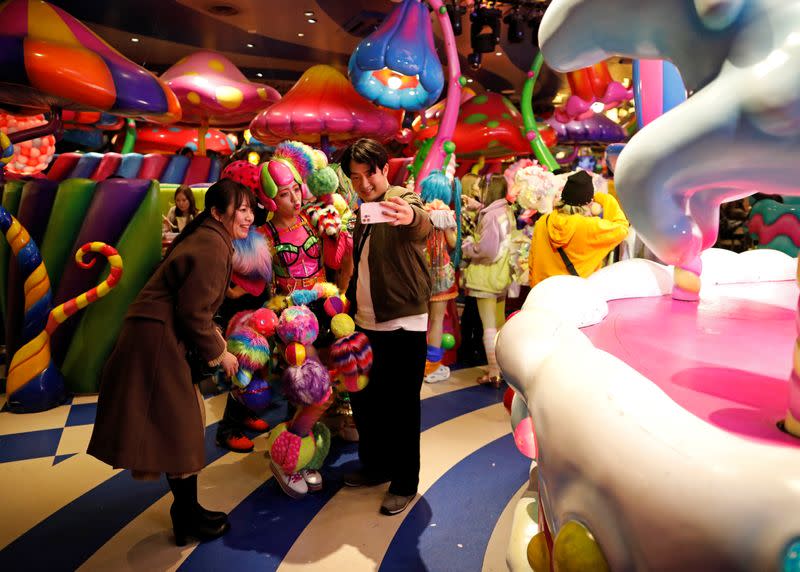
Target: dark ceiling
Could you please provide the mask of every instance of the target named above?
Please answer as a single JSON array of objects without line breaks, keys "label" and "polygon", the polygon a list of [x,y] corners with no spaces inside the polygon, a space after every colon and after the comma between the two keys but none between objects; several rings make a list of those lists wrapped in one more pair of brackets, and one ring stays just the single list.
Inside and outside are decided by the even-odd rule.
[{"label": "dark ceiling", "polygon": [[[317,63],[329,64],[345,72],[350,55],[360,41],[379,25],[397,3],[387,0],[117,0],[112,2],[92,0],[49,0],[88,25],[111,45],[134,61],[159,74],[181,58],[203,48],[221,52],[234,62],[249,79],[269,84],[284,94],[306,69]],[[468,66],[467,55],[471,52],[469,15],[462,18],[463,34],[457,38],[463,75],[473,80],[471,87],[503,93],[512,97],[520,92],[537,49],[530,26],[524,26],[525,37],[521,43],[508,43],[506,23],[502,25],[500,42],[495,53],[484,54],[481,68],[475,71]],[[493,3],[506,15],[514,9],[513,4],[520,4],[521,18],[535,19],[547,2],[525,1]],[[539,101],[550,101],[559,88],[561,80],[545,69]],[[441,54],[443,45],[438,23],[433,24]],[[306,12],[311,12],[316,23],[310,23]]]}]

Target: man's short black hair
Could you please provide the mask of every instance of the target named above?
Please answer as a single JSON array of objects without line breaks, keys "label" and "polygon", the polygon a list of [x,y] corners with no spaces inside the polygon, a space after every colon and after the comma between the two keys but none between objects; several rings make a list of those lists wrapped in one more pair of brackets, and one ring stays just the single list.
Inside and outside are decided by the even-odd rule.
[{"label": "man's short black hair", "polygon": [[388,154],[385,148],[374,139],[363,138],[358,140],[345,150],[340,159],[341,169],[348,178],[351,174],[350,167],[350,162],[355,162],[361,164],[366,164],[369,168],[369,174],[373,174],[378,170],[382,170],[388,162]]}]

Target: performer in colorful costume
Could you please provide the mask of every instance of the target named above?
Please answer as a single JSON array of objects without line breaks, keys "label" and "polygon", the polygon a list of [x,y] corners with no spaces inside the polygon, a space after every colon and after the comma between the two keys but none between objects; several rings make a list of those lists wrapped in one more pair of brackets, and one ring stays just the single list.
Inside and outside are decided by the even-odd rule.
[{"label": "performer in colorful costume", "polygon": [[[455,268],[460,262],[461,229],[459,224],[461,215],[460,181],[451,179],[442,171],[434,171],[421,183],[421,196],[432,222],[433,230],[427,240],[426,254],[432,280],[432,295],[429,305],[429,317],[427,354],[424,382],[433,383],[449,379],[450,369],[441,363],[444,353],[442,346],[444,316],[447,302],[458,296],[458,289],[455,278]],[[450,207],[455,184],[455,210]],[[453,260],[449,254],[449,250],[455,250]]]},{"label": "performer in colorful costume", "polygon": [[472,200],[467,202],[467,210],[479,209],[476,230],[462,241],[462,253],[468,263],[462,275],[462,279],[467,295],[475,297],[483,328],[483,342],[488,364],[488,372],[477,379],[477,383],[498,388],[502,381],[495,357],[495,338],[498,330],[504,322],[504,309],[507,292],[511,282],[511,232],[516,229],[516,222],[512,206],[507,199],[506,185],[503,177],[497,174],[482,184],[482,202]]}]

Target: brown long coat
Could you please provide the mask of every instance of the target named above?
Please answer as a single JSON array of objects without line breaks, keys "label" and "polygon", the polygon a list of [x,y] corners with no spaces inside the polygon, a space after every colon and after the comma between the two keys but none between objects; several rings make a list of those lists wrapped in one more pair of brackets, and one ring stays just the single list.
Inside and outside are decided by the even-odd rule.
[{"label": "brown long coat", "polygon": [[224,299],[231,272],[232,244],[228,233],[221,223],[210,217],[179,244],[155,272],[130,307],[114,350],[106,363],[101,381],[96,422],[87,452],[114,467],[146,472],[189,473],[201,470],[205,466],[204,428],[186,357],[186,345],[192,344],[206,361],[213,361],[223,354],[225,343],[213,325],[212,318]]}]

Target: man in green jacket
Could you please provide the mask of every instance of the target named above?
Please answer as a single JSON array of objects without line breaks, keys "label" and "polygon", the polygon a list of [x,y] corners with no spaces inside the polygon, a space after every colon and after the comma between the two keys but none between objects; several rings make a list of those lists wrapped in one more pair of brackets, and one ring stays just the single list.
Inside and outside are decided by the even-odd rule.
[{"label": "man in green jacket", "polygon": [[387,515],[397,514],[406,509],[417,493],[420,465],[420,393],[426,357],[427,306],[431,293],[431,282],[424,251],[432,225],[418,195],[403,188],[390,186],[388,180],[388,156],[386,150],[374,140],[360,139],[346,150],[341,159],[342,169],[349,178],[362,203],[380,203],[387,222],[363,224],[359,216],[354,233],[354,273],[347,292],[356,325],[367,335],[373,350],[373,363],[366,389],[351,395],[354,418],[359,435],[359,454],[362,470],[344,477],[347,486],[371,486],[390,481],[390,486],[379,511]]}]

